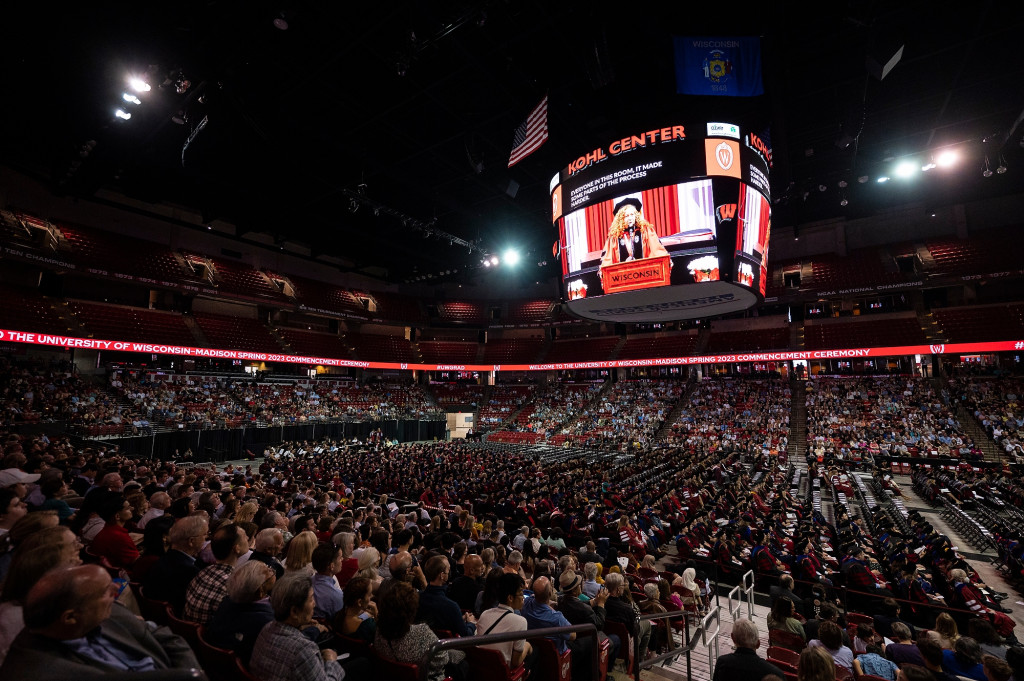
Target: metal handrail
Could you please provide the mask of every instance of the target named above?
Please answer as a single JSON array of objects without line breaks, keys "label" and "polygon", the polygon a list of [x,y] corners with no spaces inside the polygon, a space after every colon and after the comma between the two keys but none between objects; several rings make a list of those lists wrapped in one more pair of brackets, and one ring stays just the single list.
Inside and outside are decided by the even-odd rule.
[{"label": "metal handrail", "polygon": [[[709,648],[709,669],[713,672],[714,662],[718,656],[718,634],[720,630],[720,617],[721,607],[716,605],[701,619],[701,626],[691,633],[688,615],[693,611],[679,610],[662,613],[652,613],[641,615],[638,620],[645,621],[682,617],[685,624],[682,645],[641,662],[639,646],[639,638],[634,639],[634,675],[638,680],[641,669],[649,668],[665,660],[685,654],[687,661],[687,675],[692,678],[692,674],[690,654],[700,645]],[[708,626],[713,619],[716,625],[715,631],[711,635],[710,644]],[[713,642],[715,655],[711,655],[710,647]]]},{"label": "metal handrail", "polygon": [[436,640],[421,658],[418,664],[418,676],[421,681],[427,681],[429,673],[430,662],[436,654],[448,650],[472,648],[485,644],[510,642],[527,639],[561,635],[569,633],[581,634],[595,639],[592,648],[592,669],[598,669],[599,661],[599,648],[598,631],[595,625],[591,623],[561,627],[551,627],[536,629],[530,629],[523,631]]}]

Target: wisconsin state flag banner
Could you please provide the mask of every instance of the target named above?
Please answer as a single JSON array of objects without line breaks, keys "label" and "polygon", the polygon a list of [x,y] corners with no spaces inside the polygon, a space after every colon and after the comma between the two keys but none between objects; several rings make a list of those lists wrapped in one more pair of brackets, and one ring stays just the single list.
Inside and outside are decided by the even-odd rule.
[{"label": "wisconsin state flag banner", "polygon": [[675,36],[674,41],[677,93],[689,95],[710,95],[748,97],[763,95],[761,63],[760,39],[755,37],[685,37]]}]

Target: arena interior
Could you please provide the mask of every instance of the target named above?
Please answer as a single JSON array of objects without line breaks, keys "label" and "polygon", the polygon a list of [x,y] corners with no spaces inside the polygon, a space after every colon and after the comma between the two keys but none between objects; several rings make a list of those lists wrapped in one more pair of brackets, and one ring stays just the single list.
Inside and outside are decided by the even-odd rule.
[{"label": "arena interior", "polygon": [[[299,681],[393,679],[617,680],[1024,680],[1024,370],[1024,106],[1021,10],[988,1],[944,13],[917,1],[890,8],[868,3],[723,19],[724,8],[632,7],[633,20],[580,3],[404,2],[376,8],[219,2],[170,8],[77,8],[58,18],[42,7],[17,8],[2,41],[7,90],[0,149],[0,679],[67,679],[79,674],[156,680]],[[629,317],[643,297],[597,319],[576,315],[585,277],[606,287],[608,249],[579,257],[569,247],[554,186],[611,151],[660,143],[669,162],[722,122],[736,122],[767,171],[761,270],[747,308],[716,314],[699,276],[642,322]],[[759,36],[763,92],[743,98],[679,93],[675,60],[681,36]],[[542,102],[544,143],[516,160],[512,135]],[[662,215],[644,188],[628,195],[643,216]],[[673,251],[663,259],[666,282],[685,275]],[[147,84],[131,95],[129,74]]]}]

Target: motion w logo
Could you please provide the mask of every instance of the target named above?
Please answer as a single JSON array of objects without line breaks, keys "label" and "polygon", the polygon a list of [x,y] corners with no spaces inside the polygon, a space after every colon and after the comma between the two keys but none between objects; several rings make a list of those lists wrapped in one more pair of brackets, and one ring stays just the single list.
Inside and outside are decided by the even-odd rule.
[{"label": "motion w logo", "polygon": [[945,346],[943,343],[939,345],[930,345],[930,349],[932,354],[943,354]]}]

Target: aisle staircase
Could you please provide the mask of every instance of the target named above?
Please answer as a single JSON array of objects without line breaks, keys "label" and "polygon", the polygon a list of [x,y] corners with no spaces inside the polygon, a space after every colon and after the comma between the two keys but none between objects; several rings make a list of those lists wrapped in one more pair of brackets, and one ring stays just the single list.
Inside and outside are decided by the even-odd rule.
[{"label": "aisle staircase", "polygon": [[801,380],[790,380],[791,392],[791,403],[790,432],[787,451],[790,462],[797,468],[806,470],[807,441],[806,382]]}]

